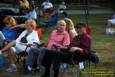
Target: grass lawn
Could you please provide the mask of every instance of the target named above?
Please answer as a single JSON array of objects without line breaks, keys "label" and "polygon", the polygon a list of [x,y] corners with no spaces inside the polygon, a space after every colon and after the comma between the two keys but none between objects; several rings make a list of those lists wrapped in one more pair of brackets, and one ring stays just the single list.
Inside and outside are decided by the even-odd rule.
[{"label": "grass lawn", "polygon": [[[99,64],[97,64],[96,69],[92,63],[91,66],[92,69],[90,69],[87,67],[85,71],[82,73],[86,73],[90,70],[91,72],[91,70],[95,73],[99,73],[99,75],[95,76],[77,76],[80,77],[115,77],[115,75],[113,76],[114,75],[107,72],[113,72],[111,73],[115,72],[115,59],[114,61],[115,57],[115,36],[113,35],[105,35],[105,28],[107,19],[111,16],[109,15],[91,15],[88,17],[89,25],[87,26],[91,27],[92,31],[92,50],[95,50],[96,51],[98,56],[99,56],[100,60]],[[5,69],[1,70],[0,75],[0,77],[39,77],[38,73],[37,75],[32,75],[34,76],[29,75],[25,76],[26,75],[21,75],[21,74],[17,72],[13,74],[10,74],[5,71],[3,70]],[[72,67],[68,69],[70,70],[65,74],[62,73],[64,72],[61,72],[60,77],[78,77],[74,75],[76,74],[76,68],[71,66],[69,67]],[[73,20],[74,23],[79,22],[85,22],[85,17],[81,15],[70,15],[72,16],[68,16]],[[49,32],[48,32],[44,30],[43,41],[44,42],[46,42],[49,36]],[[101,71],[101,73],[104,72],[104,74],[100,74]],[[108,75],[103,75],[105,74],[110,74]]]}]

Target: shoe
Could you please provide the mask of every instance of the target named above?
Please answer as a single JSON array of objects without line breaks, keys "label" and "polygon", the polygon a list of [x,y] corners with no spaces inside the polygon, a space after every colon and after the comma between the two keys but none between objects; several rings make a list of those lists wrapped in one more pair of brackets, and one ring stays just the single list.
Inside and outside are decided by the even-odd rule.
[{"label": "shoe", "polygon": [[32,74],[32,67],[30,66],[26,66],[24,73],[25,74]]},{"label": "shoe", "polygon": [[38,66],[35,70],[35,72],[39,73],[41,70],[40,66],[39,68]]},{"label": "shoe", "polygon": [[82,70],[84,69],[84,63],[83,62],[79,62],[79,69]]},{"label": "shoe", "polygon": [[11,64],[10,67],[5,71],[9,72],[13,72],[17,70],[15,69],[17,69],[15,64]]},{"label": "shoe", "polygon": [[65,63],[64,63],[60,65],[60,69],[67,69],[68,67],[69,66]]}]

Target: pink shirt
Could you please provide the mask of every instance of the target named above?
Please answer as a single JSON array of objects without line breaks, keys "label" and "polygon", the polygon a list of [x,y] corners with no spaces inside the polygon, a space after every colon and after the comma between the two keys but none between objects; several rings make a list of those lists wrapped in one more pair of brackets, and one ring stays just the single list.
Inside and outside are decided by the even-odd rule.
[{"label": "pink shirt", "polygon": [[70,38],[68,32],[65,31],[61,33],[58,33],[57,30],[54,30],[51,34],[51,35],[47,48],[50,49],[51,49],[52,45],[59,45],[66,46],[70,44]]}]

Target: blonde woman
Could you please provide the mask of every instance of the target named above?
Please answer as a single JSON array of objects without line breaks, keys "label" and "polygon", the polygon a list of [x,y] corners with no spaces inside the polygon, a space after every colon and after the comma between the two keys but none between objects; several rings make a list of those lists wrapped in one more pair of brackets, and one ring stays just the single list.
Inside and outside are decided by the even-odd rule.
[{"label": "blonde woman", "polygon": [[75,36],[77,36],[77,32],[75,31],[74,24],[72,20],[68,18],[64,18],[64,20],[66,23],[66,28],[70,36],[71,41]]},{"label": "blonde woman", "polygon": [[10,66],[7,70],[8,72],[12,72],[16,69],[16,65],[14,63],[14,57],[15,53],[18,53],[25,50],[28,52],[30,48],[28,47],[27,49],[27,45],[29,44],[33,44],[35,42],[40,43],[37,32],[34,30],[36,27],[36,22],[34,20],[30,19],[31,20],[27,20],[25,24],[26,24],[26,30],[25,30],[20,34],[18,38],[10,43],[5,47],[1,50],[0,49],[0,54],[1,54],[6,50],[10,48],[10,52],[9,50],[10,56]]}]

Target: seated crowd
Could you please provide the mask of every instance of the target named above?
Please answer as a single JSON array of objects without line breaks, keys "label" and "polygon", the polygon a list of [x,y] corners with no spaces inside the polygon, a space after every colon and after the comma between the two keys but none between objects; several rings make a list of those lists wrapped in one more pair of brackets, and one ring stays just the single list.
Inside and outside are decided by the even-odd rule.
[{"label": "seated crowd", "polygon": [[[44,67],[45,69],[43,74],[42,77],[50,77],[50,72],[51,64],[53,64],[54,76],[54,77],[58,77],[60,67],[60,63],[64,64],[65,65],[72,64],[72,62],[79,65],[80,66],[79,69],[84,69],[84,61],[88,59],[90,57],[91,53],[91,37],[87,31],[86,25],[83,23],[77,23],[75,26],[72,20],[68,18],[64,18],[59,20],[57,19],[58,13],[57,11],[53,11],[50,21],[47,23],[40,23],[41,25],[39,26],[48,27],[54,25],[56,25],[56,28],[51,32],[50,37],[47,43],[44,44],[46,45],[40,45],[42,44],[41,35],[38,34],[40,33],[35,30],[37,30],[37,26],[36,22],[37,18],[37,14],[35,12],[35,7],[32,7],[31,10],[28,15],[25,16],[26,21],[25,22],[25,23],[17,25],[16,22],[16,21],[13,17],[9,16],[5,17],[4,21],[3,21],[5,25],[1,32],[0,33],[0,55],[4,55],[5,53],[3,52],[9,52],[10,62],[9,67],[7,70],[8,72],[12,72],[16,70],[17,68],[15,62],[15,55],[19,54],[19,53],[24,51],[27,53],[27,57],[25,65],[26,65],[24,72],[27,73],[29,73],[33,71],[34,60],[37,65],[36,68],[37,72],[38,71]],[[48,9],[52,9],[53,7],[53,5],[48,0],[42,4],[43,10],[44,11]],[[24,30],[19,33],[18,32],[19,28],[24,28]],[[60,11],[64,10],[63,11],[65,15],[67,15],[65,12],[66,7],[65,9],[62,9],[61,7]],[[24,10],[26,9],[22,9],[22,5],[20,5],[20,10]],[[3,43],[7,41],[8,41],[7,44],[5,44]],[[45,6],[49,4],[51,5],[46,7]],[[63,6],[66,3],[62,3]],[[23,1],[25,0],[21,0]],[[26,4],[28,4],[27,2]],[[52,23],[53,22],[55,23]]]},{"label": "seated crowd", "polygon": [[[48,42],[46,46],[39,46],[41,43],[39,39],[39,36],[35,30],[36,28],[36,24],[35,20],[31,19],[28,19],[23,25],[25,26],[25,30],[16,38],[12,39],[12,41],[9,42],[6,46],[2,47],[1,46],[0,55],[1,55],[8,50],[10,58],[10,65],[8,69],[6,70],[9,72],[14,72],[12,71],[16,70],[15,57],[14,55],[19,53],[23,51],[25,51],[28,53],[26,63],[26,72],[30,72],[32,71],[32,67],[34,62],[33,62],[35,58],[34,57],[36,53],[39,56],[35,57],[37,58],[36,63],[37,65],[36,70],[40,70],[43,65],[45,68],[44,75],[43,73],[42,77],[50,77],[50,68],[52,63],[53,65],[54,73],[54,77],[58,77],[59,70],[60,66],[60,63],[66,63],[64,64],[71,63],[71,59],[72,60],[76,63],[77,63],[81,66],[82,64],[82,67],[79,68],[82,69],[84,68],[83,63],[88,57],[90,55],[91,47],[91,36],[87,34],[86,29],[86,25],[82,23],[78,23],[75,27],[71,19],[67,18],[63,18],[65,19],[58,20],[57,25],[55,30],[53,30],[51,34]],[[10,35],[11,31],[12,33],[16,33],[15,29],[17,29],[16,23],[12,25],[16,25],[12,27],[11,29],[10,27],[15,21],[15,19],[11,17],[6,17],[5,20],[6,22],[7,20],[6,27],[10,28],[10,29],[7,29],[7,31],[10,30],[7,34],[4,34],[4,31],[2,31],[0,36],[4,41],[6,38],[9,39],[11,39],[10,37],[11,37],[17,34],[12,34]],[[9,36],[9,38],[8,38],[7,37],[8,34]],[[30,46],[28,48],[28,45],[32,45]]]}]

